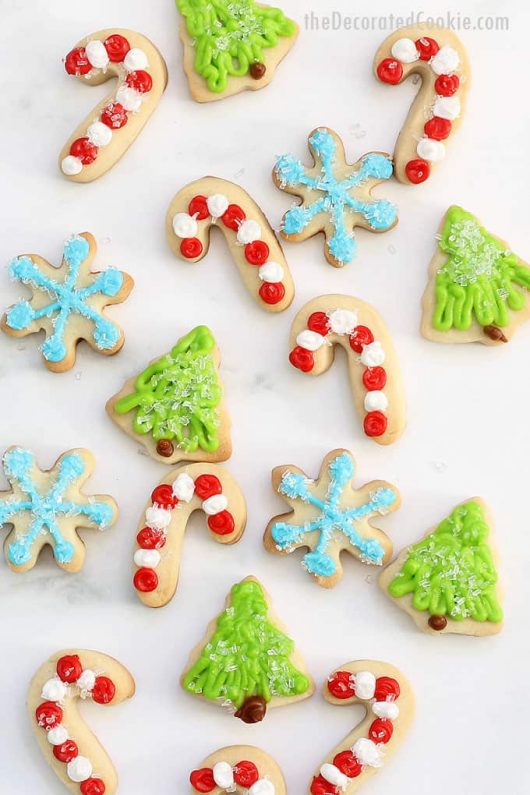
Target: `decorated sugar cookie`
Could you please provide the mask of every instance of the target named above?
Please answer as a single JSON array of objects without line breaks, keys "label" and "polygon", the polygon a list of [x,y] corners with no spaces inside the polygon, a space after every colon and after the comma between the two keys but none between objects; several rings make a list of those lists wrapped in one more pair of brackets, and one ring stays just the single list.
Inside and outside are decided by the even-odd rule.
[{"label": "decorated sugar cookie", "polygon": [[394,86],[412,75],[419,75],[422,83],[397,140],[394,154],[395,176],[401,182],[407,184],[419,184],[428,179],[434,165],[444,159],[446,152],[446,144],[460,123],[464,108],[465,99],[470,83],[470,68],[465,49],[456,34],[445,28],[433,28],[419,24],[394,31],[382,44],[375,55],[374,70],[378,80]]},{"label": "decorated sugar cookie", "polygon": [[339,344],[346,351],[349,374],[356,409],[362,420],[365,435],[380,444],[391,444],[400,437],[405,427],[405,404],[399,365],[389,333],[378,312],[368,304],[356,298],[342,295],[326,295],[310,300],[297,314],[291,327],[289,360],[294,367],[309,375],[318,376],[330,368],[334,360],[334,347]]},{"label": "decorated sugar cookie", "polygon": [[41,349],[45,365],[54,372],[63,372],[72,368],[75,363],[77,342],[82,339],[87,341],[94,350],[107,355],[116,354],[124,345],[124,334],[120,327],[106,316],[104,310],[109,305],[123,302],[131,292],[134,282],[129,275],[114,268],[99,272],[92,272],[90,267],[97,251],[96,241],[90,233],[71,236],[64,245],[63,262],[59,268],[53,266],[40,256],[34,254],[17,256],[9,265],[9,272],[13,279],[29,287],[32,293],[30,301],[22,299],[7,310],[1,321],[1,327],[9,336],[22,337],[44,330],[46,337]]},{"label": "decorated sugar cookie", "polygon": [[401,503],[398,489],[385,481],[373,481],[358,489],[353,488],[352,481],[355,474],[355,461],[349,451],[339,449],[328,453],[324,459],[317,481],[313,480],[297,467],[288,465],[276,467],[272,473],[273,487],[291,507],[291,512],[272,518],[264,534],[264,545],[271,553],[286,555],[301,547],[309,549],[302,561],[304,568],[315,577],[319,585],[328,588],[334,587],[342,577],[341,553],[344,549],[363,563],[381,566],[389,560],[392,554],[392,543],[386,534],[372,525],[373,518],[396,510]]},{"label": "decorated sugar cookie", "polygon": [[264,87],[270,83],[279,64],[295,43],[299,30],[295,22],[285,16],[282,10],[249,0],[175,0],[182,17],[180,35],[184,48],[184,67],[191,95],[197,102],[207,102],[219,100],[246,90],[256,90]]},{"label": "decorated sugar cookie", "polygon": [[253,746],[237,745],[223,748],[215,752],[205,759],[201,768],[192,771],[190,775],[191,793],[236,793],[236,795],[286,795],[287,791],[284,779],[279,766],[272,757],[260,749]]},{"label": "decorated sugar cookie", "polygon": [[268,709],[308,698],[314,691],[314,684],[294,646],[294,642],[287,636],[272,610],[269,596],[261,584],[253,577],[249,577],[233,586],[222,613],[209,624],[205,638],[192,652],[181,681],[183,688],[190,693],[229,709],[245,723],[256,723],[262,721]]},{"label": "decorated sugar cookie", "polygon": [[215,177],[205,177],[185,186],[173,199],[168,210],[166,220],[167,239],[174,255],[189,262],[197,262],[208,254],[211,228],[217,227],[223,234],[246,287],[261,308],[271,312],[283,311],[291,304],[294,294],[294,284],[282,249],[266,217],[252,198],[237,184]]},{"label": "decorated sugar cookie", "polygon": [[389,155],[378,152],[369,152],[352,165],[347,164],[343,143],[337,134],[328,127],[314,129],[308,138],[309,148],[314,160],[314,165],[308,167],[291,155],[283,155],[277,159],[273,172],[273,181],[280,189],[301,199],[302,203],[291,208],[283,217],[281,234],[288,241],[301,242],[321,232],[326,238],[325,257],[332,266],[341,267],[353,260],[357,246],[353,230],[358,227],[374,232],[385,232],[397,224],[397,210],[394,204],[385,199],[377,199],[372,196],[372,190],[380,183],[391,178],[393,171],[392,160]]},{"label": "decorated sugar cookie", "polygon": [[381,768],[387,765],[390,757],[395,753],[407,734],[414,716],[414,697],[410,686],[403,674],[396,668],[388,663],[368,660],[347,663],[330,675],[323,692],[324,698],[331,704],[337,706],[362,705],[366,712],[365,717],[341,743],[329,754],[314,776],[308,790],[311,795],[353,795]]},{"label": "decorated sugar cookie", "polygon": [[31,681],[27,701],[29,713],[35,735],[44,756],[57,776],[70,792],[76,795],[112,795],[117,791],[118,783],[117,773],[108,754],[83,719],[78,709],[79,701],[91,701],[102,706],[117,705],[135,694],[135,682],[128,670],[114,658],[100,652],[75,649],[58,652],[41,666]]},{"label": "decorated sugar cookie", "polygon": [[219,543],[230,545],[239,541],[244,531],[246,522],[246,503],[240,488],[229,472],[214,464],[198,463],[170,472],[153,491],[149,502],[139,524],[134,555],[134,585],[141,602],[150,607],[161,607],[170,601],[177,588],[182,547],[187,523],[190,516],[195,510],[202,510],[206,517],[211,538]]},{"label": "decorated sugar cookie", "polygon": [[90,86],[100,85],[112,78],[118,78],[118,86],[99,103],[76,129],[62,149],[59,158],[60,170],[69,180],[77,182],[91,182],[106,173],[120,158],[134,141],[158,105],[167,83],[167,70],[163,57],[148,38],[131,30],[117,29],[106,29],[84,37],[65,58],[65,68],[68,74]]},{"label": "decorated sugar cookie", "polygon": [[485,344],[498,345],[509,341],[518,326],[530,318],[530,266],[511,251],[507,243],[487,231],[473,215],[457,206],[451,206],[441,224],[436,252],[430,264],[428,285],[423,298],[422,334],[431,341],[449,343],[481,342]]},{"label": "decorated sugar cookie", "polygon": [[64,453],[50,470],[40,470],[32,452],[18,447],[11,447],[5,453],[3,459],[4,472],[10,487],[8,491],[0,492],[0,524],[12,525],[12,529],[6,538],[4,545],[5,556],[9,567],[16,572],[24,572],[34,567],[42,549],[46,544],[51,545],[56,564],[66,571],[77,572],[82,568],[85,556],[85,546],[78,534],[78,528],[89,528],[103,530],[115,523],[119,511],[114,500],[108,495],[84,495],[82,488],[94,469],[94,459],[87,449],[75,449]]},{"label": "decorated sugar cookie", "polygon": [[479,498],[473,498],[457,506],[436,528],[431,529],[421,541],[405,549],[381,574],[380,584],[384,592],[412,617],[418,627],[429,634],[454,633],[478,636],[498,633],[502,628],[503,614],[498,586],[497,555],[490,538],[493,522],[485,503]]},{"label": "decorated sugar cookie", "polygon": [[183,460],[213,462],[225,460],[231,456],[230,423],[223,401],[223,389],[218,372],[220,354],[211,331],[206,326],[198,326],[178,341],[168,354],[152,361],[139,375],[128,380],[120,391],[107,402],[107,411],[112,420],[129,435],[141,443],[155,460],[170,464]]}]

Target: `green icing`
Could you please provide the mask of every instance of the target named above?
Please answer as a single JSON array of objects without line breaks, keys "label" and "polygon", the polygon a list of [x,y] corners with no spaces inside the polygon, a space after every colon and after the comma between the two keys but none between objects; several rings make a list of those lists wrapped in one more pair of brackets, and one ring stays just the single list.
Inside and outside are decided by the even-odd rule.
[{"label": "green icing", "polygon": [[438,246],[447,256],[447,260],[435,277],[435,304],[432,324],[438,331],[447,331],[451,329],[466,330],[470,328],[474,319],[482,326],[493,325],[503,327],[509,324],[509,310],[518,311],[525,307],[526,297],[520,288],[530,289],[530,269],[522,264],[518,257],[506,248],[483,228],[475,217],[461,208],[454,205],[447,213]]},{"label": "green icing", "polygon": [[476,621],[501,622],[502,612],[496,591],[497,575],[491,552],[487,542],[489,529],[481,506],[475,502],[469,502],[455,508],[449,517],[443,520],[432,534],[410,548],[406,560],[397,576],[389,583],[388,590],[390,595],[397,598],[413,593],[413,607],[420,611],[427,611],[432,615],[445,615],[456,621],[470,618]]},{"label": "green icing", "polygon": [[270,623],[268,619],[268,606],[261,586],[255,581],[244,581],[233,586],[229,605],[217,619],[215,632],[203,649],[198,659],[184,677],[183,686],[190,693],[201,694],[209,700],[224,699],[239,708],[248,696],[261,696],[268,702],[274,695],[287,697],[305,693],[309,687],[309,680],[293,666],[289,659],[294,650],[294,642]]},{"label": "green icing", "polygon": [[251,64],[264,61],[263,49],[275,47],[278,43],[280,37],[288,37],[294,35],[296,27],[295,23],[286,17],[280,9],[260,6],[255,4],[254,0],[177,0],[178,9],[185,18],[188,32],[193,41],[195,52],[195,69],[206,81],[209,91],[216,93],[221,93],[226,90],[229,76],[243,76],[248,74]]},{"label": "green icing", "polygon": [[215,339],[206,326],[198,326],[178,342],[169,353],[147,367],[136,379],[134,392],[121,398],[116,403],[114,409],[118,414],[125,414],[136,409],[133,425],[135,431],[139,434],[151,433],[154,440],[166,439],[175,440],[179,447],[188,452],[194,452],[199,448],[209,452],[214,451],[219,447],[218,430],[219,421],[217,409],[221,400],[222,392],[212,354],[215,347]]}]

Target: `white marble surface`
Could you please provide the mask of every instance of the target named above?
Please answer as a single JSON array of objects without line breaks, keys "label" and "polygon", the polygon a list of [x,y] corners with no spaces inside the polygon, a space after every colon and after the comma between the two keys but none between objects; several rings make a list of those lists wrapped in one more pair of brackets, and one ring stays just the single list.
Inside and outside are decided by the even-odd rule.
[{"label": "white marble surface", "polygon": [[[339,271],[324,263],[321,238],[285,249],[298,289],[292,309],[277,317],[262,312],[246,294],[219,238],[204,262],[191,267],[173,258],[164,239],[163,221],[169,200],[184,183],[208,173],[238,181],[253,194],[276,225],[291,201],[274,188],[269,175],[276,154],[291,151],[304,158],[308,131],[323,123],[342,133],[351,160],[370,150],[391,150],[414,88],[410,83],[388,91],[371,78],[371,60],[384,32],[305,32],[268,89],[202,107],[190,101],[182,71],[176,12],[170,0],[55,0],[54,4],[3,0],[0,35],[2,87],[2,261],[22,251],[35,251],[57,262],[65,236],[88,228],[100,241],[98,264],[123,266],[137,281],[131,299],[111,312],[126,328],[127,345],[117,357],[105,360],[81,345],[74,370],[62,376],[43,368],[34,339],[0,338],[0,448],[16,443],[34,448],[42,465],[50,465],[61,451],[77,445],[92,449],[98,464],[89,488],[114,494],[122,510],[118,525],[100,538],[87,531],[88,558],[83,573],[69,577],[46,556],[29,575],[15,575],[0,563],[2,738],[0,745],[1,792],[59,793],[61,787],[39,754],[23,707],[28,679],[50,653],[67,646],[102,649],[127,664],[138,682],[135,700],[107,712],[89,704],[83,712],[113,757],[126,795],[186,793],[188,771],[223,744],[251,741],[272,753],[284,769],[291,795],[301,795],[320,760],[357,721],[358,712],[333,710],[318,693],[305,703],[273,712],[263,724],[250,728],[182,692],[177,681],[189,652],[235,581],[252,572],[263,580],[320,686],[333,667],[359,657],[386,659],[405,670],[417,693],[417,719],[409,738],[387,768],[365,786],[366,794],[410,792],[523,795],[530,787],[527,745],[530,696],[527,685],[529,520],[527,511],[530,379],[528,373],[529,325],[506,348],[436,346],[418,336],[419,302],[440,216],[455,200],[476,213],[528,260],[529,115],[528,110],[527,28],[522,0],[504,5],[512,30],[498,33],[473,30],[463,34],[475,72],[467,116],[444,162],[429,183],[416,190],[393,183],[378,190],[400,204],[400,225],[382,237],[360,232],[357,262]],[[375,573],[347,559],[343,582],[331,593],[317,588],[294,558],[272,558],[260,545],[266,521],[284,507],[268,485],[271,467],[293,462],[315,473],[324,454],[335,446],[351,447],[357,458],[359,483],[380,476],[402,489],[403,508],[382,522],[398,548],[418,538],[461,500],[478,493],[488,500],[496,518],[506,594],[506,628],[500,636],[479,640],[463,637],[427,638],[376,588]],[[138,603],[130,583],[131,550],[137,521],[148,494],[164,472],[111,424],[104,412],[104,401],[132,374],[196,323],[208,323],[218,337],[233,427],[234,454],[229,466],[249,498],[249,522],[243,542],[231,549],[209,543],[199,517],[188,530],[178,595],[166,609],[151,612]],[[69,184],[57,171],[56,156],[71,130],[107,88],[87,90],[65,76],[60,60],[82,35],[114,24],[142,31],[160,47],[168,62],[170,83],[159,109],[132,148],[112,172],[91,185]],[[327,292],[353,293],[375,304],[391,327],[404,369],[409,418],[406,435],[388,450],[362,437],[351,400],[343,358],[322,379],[306,379],[287,365],[287,336],[294,312],[309,298]],[[324,11],[324,1],[283,0],[283,7],[301,21],[306,10]],[[496,4],[465,1],[458,5],[462,14],[498,13]],[[0,273],[2,307],[11,303],[21,291]],[[352,14],[348,0],[334,0],[333,8]],[[378,2],[378,13],[410,9]],[[440,5],[428,0],[424,10],[440,12]]]}]

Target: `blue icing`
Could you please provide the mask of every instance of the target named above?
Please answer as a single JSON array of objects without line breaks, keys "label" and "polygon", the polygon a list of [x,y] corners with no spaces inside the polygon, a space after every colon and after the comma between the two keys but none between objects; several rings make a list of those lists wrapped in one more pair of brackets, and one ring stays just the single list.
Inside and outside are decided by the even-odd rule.
[{"label": "blue icing", "polygon": [[303,177],[305,172],[304,166],[291,155],[283,155],[277,159],[275,167],[276,173],[282,184],[293,185],[299,184]]},{"label": "blue icing", "polygon": [[394,223],[396,219],[396,206],[387,200],[380,200],[368,206],[364,214],[373,229],[380,230],[384,230],[390,228]]},{"label": "blue icing", "polygon": [[96,295],[113,297],[118,294],[123,284],[123,274],[115,268],[111,268],[99,274],[92,274],[92,283],[86,287],[79,287],[80,267],[88,256],[90,248],[89,243],[82,237],[75,236],[66,242],[63,255],[65,266],[58,270],[57,278],[50,276],[28,257],[24,256],[13,260],[9,267],[10,275],[15,279],[25,284],[29,284],[35,291],[41,291],[46,294],[47,303],[35,310],[27,300],[21,300],[7,311],[7,326],[18,331],[29,330],[34,321],[46,318],[52,319],[52,327],[41,349],[46,360],[57,363],[63,361],[69,351],[65,341],[70,318],[75,315],[82,316],[95,326],[92,335],[96,346],[102,350],[110,350],[118,344],[120,337],[120,332],[117,326],[92,305],[91,300]]},{"label": "blue icing", "polygon": [[386,180],[392,176],[393,172],[393,168],[392,161],[384,155],[377,153],[369,153],[364,157],[362,161],[364,172],[366,175],[377,179]]},{"label": "blue icing", "polygon": [[30,520],[25,530],[17,534],[16,539],[8,547],[7,554],[9,561],[16,566],[23,566],[32,559],[32,547],[42,534],[48,536],[47,540],[53,547],[56,560],[62,564],[68,564],[74,558],[75,550],[74,545],[64,537],[61,531],[61,521],[66,518],[83,517],[80,525],[93,525],[101,529],[109,524],[113,517],[112,507],[104,502],[91,501],[83,496],[80,502],[74,502],[65,498],[66,491],[85,475],[86,467],[82,456],[76,453],[67,454],[59,462],[55,478],[46,492],[36,483],[34,474],[37,470],[34,456],[30,451],[16,448],[5,453],[3,464],[5,473],[12,487],[16,487],[16,493],[21,492],[21,497],[11,495],[0,500],[0,524],[14,523],[18,515],[29,514]]},{"label": "blue icing", "polygon": [[349,234],[342,229],[336,232],[330,240],[328,244],[329,251],[335,259],[341,262],[350,262],[354,257],[357,248],[357,244],[353,234]]},{"label": "blue icing", "polygon": [[351,456],[346,453],[341,453],[329,463],[330,485],[325,499],[321,499],[313,494],[313,482],[300,473],[285,471],[278,491],[293,500],[299,499],[313,506],[317,512],[316,517],[301,525],[297,525],[281,521],[274,524],[271,530],[272,538],[280,550],[289,552],[296,545],[305,541],[304,536],[311,533],[318,533],[318,540],[313,550],[304,556],[303,562],[308,571],[318,576],[329,577],[337,571],[334,559],[327,553],[335,533],[339,532],[347,538],[350,544],[358,550],[361,558],[364,562],[381,565],[384,555],[384,549],[377,539],[364,537],[355,525],[359,520],[369,518],[374,515],[384,513],[395,503],[397,496],[393,490],[387,487],[382,487],[375,490],[364,503],[354,508],[345,508],[341,506],[344,490],[349,484],[354,474],[354,464]]}]

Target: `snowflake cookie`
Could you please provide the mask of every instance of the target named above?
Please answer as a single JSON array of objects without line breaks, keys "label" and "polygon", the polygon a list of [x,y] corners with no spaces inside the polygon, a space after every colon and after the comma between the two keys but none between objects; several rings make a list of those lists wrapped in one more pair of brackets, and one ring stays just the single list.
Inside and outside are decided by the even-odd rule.
[{"label": "snowflake cookie", "polygon": [[274,517],[268,524],[264,537],[264,544],[267,550],[276,554],[288,554],[302,546],[311,550],[303,556],[303,565],[309,573],[314,575],[319,585],[328,588],[334,587],[342,577],[340,554],[344,549],[363,563],[382,566],[391,558],[392,544],[387,534],[371,525],[372,518],[395,511],[401,503],[398,489],[385,481],[373,481],[356,490],[351,484],[356,470],[352,454],[346,450],[339,449],[331,452],[325,457],[317,480],[312,480],[301,470],[293,466],[278,466],[272,472],[273,487],[293,509],[289,513]]},{"label": "snowflake cookie", "polygon": [[3,459],[4,472],[10,485],[10,491],[0,493],[0,525],[10,523],[13,527],[4,544],[5,555],[9,567],[16,572],[24,572],[34,567],[42,549],[47,544],[51,545],[57,565],[70,572],[78,572],[83,565],[85,554],[85,545],[78,535],[77,528],[84,527],[102,530],[114,524],[118,515],[118,509],[114,500],[108,495],[85,496],[81,490],[94,468],[94,460],[90,452],[84,449],[75,449],[62,454],[51,470],[42,470],[38,467],[33,452],[17,447],[7,449]]},{"label": "snowflake cookie", "polygon": [[394,172],[390,155],[373,151],[364,155],[353,165],[347,164],[343,142],[333,130],[323,127],[314,130],[308,138],[309,148],[314,160],[314,166],[308,167],[291,155],[283,155],[277,159],[273,172],[273,180],[279,188],[302,199],[302,204],[292,207],[283,218],[281,233],[286,240],[297,242],[303,241],[322,231],[326,238],[325,257],[332,266],[341,267],[353,260],[356,252],[356,242],[353,229],[358,226],[373,232],[389,231],[397,222],[397,210],[394,204],[384,199],[375,199],[371,194],[374,187],[390,178]]},{"label": "snowflake cookie", "polygon": [[203,762],[200,768],[192,771],[190,775],[190,782],[193,793],[233,793],[237,795],[286,795],[287,791],[285,782],[281,771],[278,765],[272,757],[257,747],[244,745],[236,745],[220,749],[209,755]]},{"label": "snowflake cookie", "polygon": [[113,268],[100,272],[91,272],[90,267],[96,253],[96,241],[90,233],[83,233],[72,237],[65,243],[62,266],[56,268],[38,255],[21,255],[10,262],[9,269],[11,278],[31,288],[32,296],[29,301],[22,299],[7,310],[1,321],[1,327],[8,334],[15,337],[23,337],[43,330],[47,336],[41,348],[46,367],[55,372],[63,372],[72,368],[75,363],[75,349],[79,340],[84,339],[98,352],[108,355],[117,353],[124,345],[124,334],[120,327],[104,315],[105,306],[123,302],[131,292],[134,282],[128,274]]}]

